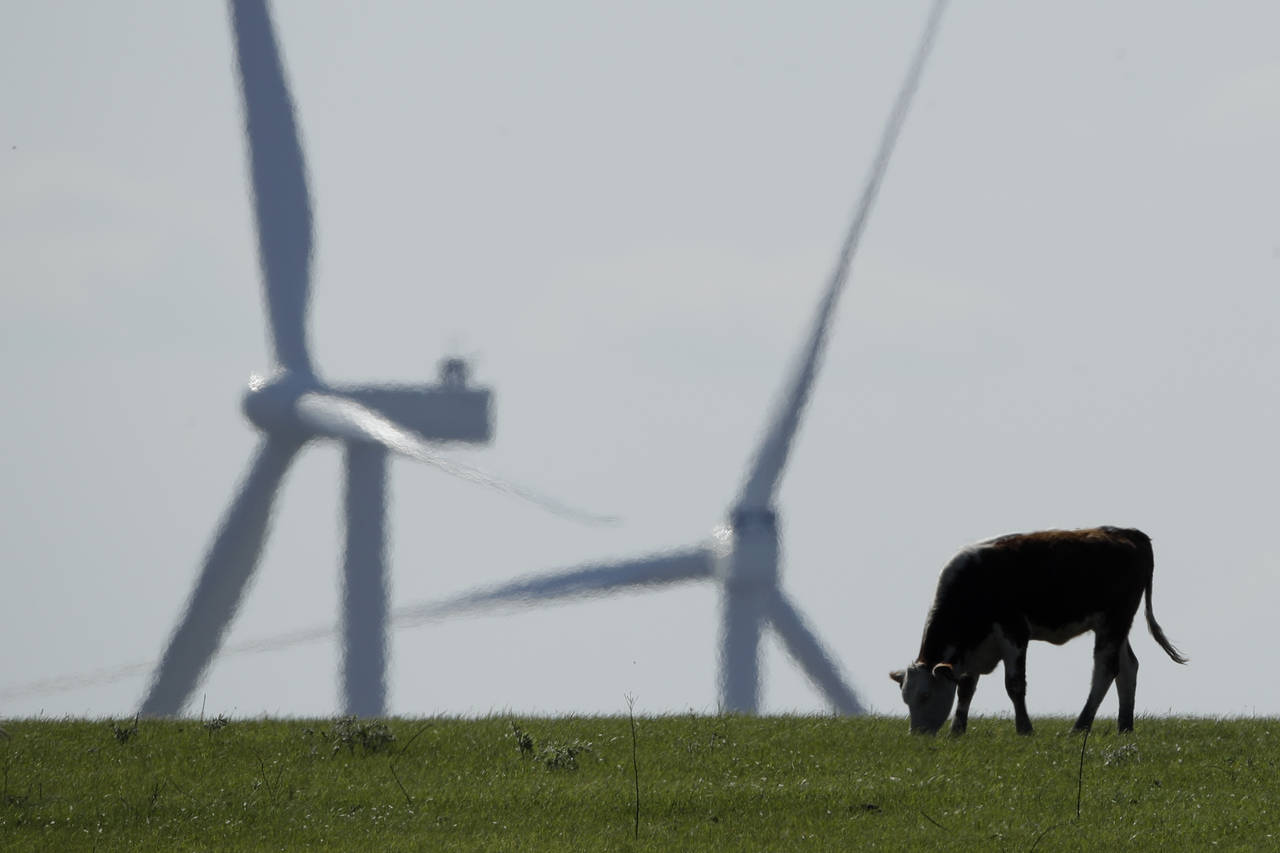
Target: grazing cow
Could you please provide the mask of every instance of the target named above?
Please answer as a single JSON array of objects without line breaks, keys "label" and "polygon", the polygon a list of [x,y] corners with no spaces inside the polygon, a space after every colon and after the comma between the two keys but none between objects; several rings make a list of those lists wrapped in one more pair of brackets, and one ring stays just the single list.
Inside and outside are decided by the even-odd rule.
[{"label": "grazing cow", "polygon": [[1119,697],[1118,730],[1132,732],[1138,663],[1127,637],[1145,591],[1147,625],[1154,639],[1176,663],[1188,661],[1169,641],[1154,617],[1152,606],[1153,556],[1150,539],[1139,530],[1101,527],[1081,530],[1057,530],[1005,536],[977,544],[959,553],[942,571],[916,661],[910,668],[890,673],[908,706],[911,732],[933,734],[941,728],[958,694],[951,733],[962,734],[967,726],[968,709],[980,675],[991,673],[1003,661],[1006,689],[1014,705],[1017,732],[1030,735],[1033,728],[1026,709],[1026,653],[1029,640],[1043,640],[1059,645],[1091,629],[1095,634],[1092,688],[1073,729],[1088,731],[1103,697],[1115,680]]}]

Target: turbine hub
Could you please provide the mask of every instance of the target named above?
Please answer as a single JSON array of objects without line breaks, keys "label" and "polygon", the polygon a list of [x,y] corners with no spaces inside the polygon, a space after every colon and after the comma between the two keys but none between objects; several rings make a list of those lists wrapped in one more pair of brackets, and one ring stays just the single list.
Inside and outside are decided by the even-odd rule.
[{"label": "turbine hub", "polygon": [[242,400],[242,409],[246,417],[263,432],[274,434],[298,433],[300,438],[307,438],[306,430],[298,420],[294,406],[301,395],[318,387],[316,381],[285,371],[269,377],[255,375],[250,378],[249,385]]}]

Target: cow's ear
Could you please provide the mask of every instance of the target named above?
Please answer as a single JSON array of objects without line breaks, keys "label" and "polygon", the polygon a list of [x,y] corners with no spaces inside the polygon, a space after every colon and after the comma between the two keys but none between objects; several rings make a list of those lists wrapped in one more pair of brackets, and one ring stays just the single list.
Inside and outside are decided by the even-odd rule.
[{"label": "cow's ear", "polygon": [[891,679],[900,685],[904,684],[905,676],[905,670],[896,670],[889,673]]},{"label": "cow's ear", "polygon": [[942,678],[953,682],[957,680],[952,664],[943,662],[934,666],[931,673],[937,678]]}]

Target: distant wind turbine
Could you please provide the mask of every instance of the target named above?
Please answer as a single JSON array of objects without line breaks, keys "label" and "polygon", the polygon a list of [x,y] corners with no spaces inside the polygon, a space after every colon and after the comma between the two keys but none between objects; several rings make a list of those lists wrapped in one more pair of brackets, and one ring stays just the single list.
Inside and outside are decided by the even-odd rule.
[{"label": "distant wind turbine", "polygon": [[387,453],[398,454],[533,502],[559,514],[592,521],[608,520],[579,512],[539,494],[492,477],[437,453],[427,440],[482,443],[491,439],[490,391],[467,385],[466,366],[460,359],[444,360],[440,386],[333,387],[318,378],[307,347],[305,321],[310,289],[312,249],[312,215],[301,142],[272,25],[264,0],[232,0],[230,5],[244,104],[261,268],[277,370],[271,378],[253,377],[243,401],[244,414],[265,435],[240,489],[222,521],[185,611],[152,678],[140,712],[148,716],[180,714],[220,644],[262,552],[276,493],[291,462],[306,442],[316,439],[339,439],[346,447],[343,693],[347,712],[368,716],[386,713],[386,628],[388,609],[385,543]]},{"label": "distant wind turbine", "polygon": [[937,0],[932,7],[918,48],[893,107],[856,210],[796,369],[788,384],[725,523],[707,543],[626,561],[595,564],[538,576],[472,592],[444,601],[395,610],[393,620],[397,625],[416,624],[460,614],[602,594],[629,588],[662,586],[691,581],[713,581],[721,587],[720,671],[719,682],[720,704],[724,711],[755,713],[759,707],[759,645],[764,627],[771,626],[792,656],[837,712],[863,714],[865,709],[799,611],[782,590],[779,580],[779,538],[774,498],[815,379],[836,304],[848,278],[850,266],[935,37],[946,0]]}]

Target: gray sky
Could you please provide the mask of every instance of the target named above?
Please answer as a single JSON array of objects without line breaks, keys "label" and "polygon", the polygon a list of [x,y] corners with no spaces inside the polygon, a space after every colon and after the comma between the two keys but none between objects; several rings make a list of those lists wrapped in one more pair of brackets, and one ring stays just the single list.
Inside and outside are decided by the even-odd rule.
[{"label": "gray sky", "polygon": [[[1155,613],[1193,663],[1176,667],[1136,625],[1140,713],[1280,714],[1280,685],[1251,675],[1272,646],[1280,564],[1276,538],[1280,288],[1280,8],[1272,2],[974,2],[953,4],[864,241],[781,493],[785,585],[870,707],[897,714],[902,706],[885,672],[912,659],[939,569],[959,546],[1001,532],[1107,523],[1142,527],[1156,542]],[[290,0],[274,7],[308,156],[319,242],[310,323],[314,357],[329,379],[424,381],[445,353],[467,353],[496,395],[496,444],[458,457],[574,503],[626,517],[619,529],[585,528],[407,461],[392,464],[393,601],[409,604],[522,574],[697,542],[723,517],[811,315],[927,7],[927,3],[649,4],[351,4]],[[0,377],[8,401],[0,425],[1,690],[159,656],[257,439],[238,409],[248,375],[270,368],[228,24],[222,3],[20,4],[0,34]],[[643,711],[714,711],[717,593],[711,586],[635,594],[401,631],[393,639],[390,703],[395,713],[622,712],[629,692]],[[232,644],[335,621],[341,548],[339,451],[318,444],[290,472],[258,577],[230,634]],[[200,691],[209,713],[328,714],[337,708],[337,644],[326,642],[275,653],[219,657]],[[1081,639],[1061,649],[1035,643],[1028,665],[1032,714],[1077,712],[1087,690],[1090,644]],[[132,713],[145,685],[141,676],[59,693],[0,695],[0,716]],[[767,711],[820,711],[821,701],[770,638],[764,660]],[[1009,707],[997,677],[978,690],[977,713]]]}]

